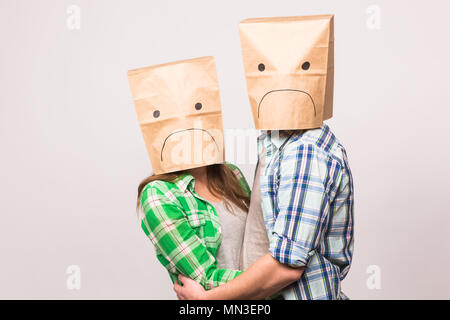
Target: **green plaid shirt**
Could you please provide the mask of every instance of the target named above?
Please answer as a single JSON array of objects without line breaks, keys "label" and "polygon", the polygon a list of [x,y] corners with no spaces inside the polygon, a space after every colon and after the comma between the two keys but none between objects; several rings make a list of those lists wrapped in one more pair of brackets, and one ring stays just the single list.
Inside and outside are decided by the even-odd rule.
[{"label": "green plaid shirt", "polygon": [[[213,206],[209,202],[198,195],[194,188],[194,176],[185,174],[173,183],[157,180],[146,185],[141,196],[141,204],[144,214],[141,224],[142,228],[156,248],[157,258],[168,271],[172,281],[175,282],[180,273],[198,282],[207,290],[227,282],[238,276],[242,271],[217,268],[216,255],[221,243],[222,237],[219,218]],[[244,190],[250,194],[250,189],[241,171],[235,165],[227,164],[232,168]]]}]

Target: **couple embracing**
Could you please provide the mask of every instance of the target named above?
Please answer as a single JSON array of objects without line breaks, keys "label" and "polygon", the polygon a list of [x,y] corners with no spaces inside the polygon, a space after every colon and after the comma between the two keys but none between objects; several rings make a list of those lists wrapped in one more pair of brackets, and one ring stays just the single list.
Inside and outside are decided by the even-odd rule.
[{"label": "couple embracing", "polygon": [[256,129],[262,130],[258,140],[258,159],[253,185],[250,189],[241,171],[234,165],[224,162],[224,145],[220,98],[214,58],[206,57],[163,64],[129,71],[128,78],[139,121],[150,158],[154,174],[142,181],[138,189],[138,205],[143,213],[141,227],[155,247],[157,258],[168,271],[179,299],[347,299],[340,286],[351,265],[353,249],[353,183],[345,149],[324,121],[332,117],[334,66],[334,32],[332,15],[247,19],[239,24],[243,59],[249,97]]}]

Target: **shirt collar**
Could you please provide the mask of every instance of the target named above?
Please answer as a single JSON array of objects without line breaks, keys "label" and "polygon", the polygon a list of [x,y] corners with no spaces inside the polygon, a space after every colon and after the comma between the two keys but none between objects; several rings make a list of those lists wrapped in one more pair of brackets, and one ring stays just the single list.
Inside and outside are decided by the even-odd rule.
[{"label": "shirt collar", "polygon": [[189,190],[191,194],[195,197],[208,203],[208,201],[199,195],[196,191],[194,187],[195,182],[195,178],[190,174],[188,173],[184,173],[175,183],[180,190],[184,193],[188,190]]},{"label": "shirt collar", "polygon": [[269,131],[266,131],[266,133],[264,141],[264,146],[265,146],[267,150],[272,146],[276,148],[277,149],[279,149],[282,145],[289,137],[284,136],[279,134],[279,130],[273,130]]},{"label": "shirt collar", "polygon": [[184,192],[192,185],[193,185],[194,181],[195,180],[193,176],[187,173],[185,173],[178,179],[177,179],[175,183],[180,190]]}]

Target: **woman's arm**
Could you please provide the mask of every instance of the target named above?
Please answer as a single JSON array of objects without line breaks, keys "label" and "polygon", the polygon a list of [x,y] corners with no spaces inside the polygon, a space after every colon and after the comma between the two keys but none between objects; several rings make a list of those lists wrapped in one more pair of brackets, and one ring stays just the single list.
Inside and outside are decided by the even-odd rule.
[{"label": "woman's arm", "polygon": [[166,261],[163,263],[169,271],[183,274],[199,283],[207,290],[220,285],[233,279],[241,273],[241,271],[217,268],[216,258],[208,251],[203,241],[199,238],[194,230],[188,223],[181,205],[164,182],[160,181],[154,181],[147,186],[144,190],[141,197],[141,205],[145,214],[141,224],[144,231]]}]

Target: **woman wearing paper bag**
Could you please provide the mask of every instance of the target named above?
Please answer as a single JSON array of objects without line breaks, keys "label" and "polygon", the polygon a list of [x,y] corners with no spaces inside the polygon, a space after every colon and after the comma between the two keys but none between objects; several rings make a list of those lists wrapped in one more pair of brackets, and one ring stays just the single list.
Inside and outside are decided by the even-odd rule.
[{"label": "woman wearing paper bag", "polygon": [[138,187],[138,205],[142,208],[144,215],[141,226],[156,248],[157,258],[168,271],[174,283],[180,273],[193,279],[202,285],[206,290],[230,281],[241,273],[238,269],[246,216],[250,200],[250,190],[243,175],[237,167],[224,163],[224,148],[220,99],[214,57],[203,57],[128,71],[128,78],[140,125],[155,175],[148,177]]}]

